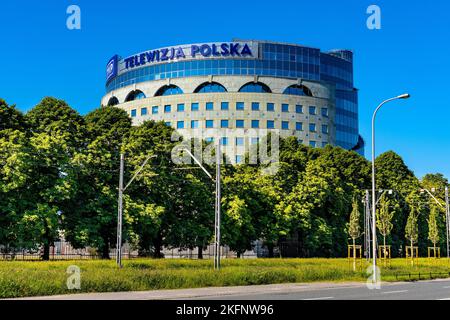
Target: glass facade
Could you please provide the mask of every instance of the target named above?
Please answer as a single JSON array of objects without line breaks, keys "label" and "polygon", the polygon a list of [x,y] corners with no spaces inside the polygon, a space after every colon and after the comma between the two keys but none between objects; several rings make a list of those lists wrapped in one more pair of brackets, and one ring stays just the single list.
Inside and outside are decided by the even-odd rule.
[{"label": "glass facade", "polygon": [[[336,144],[346,149],[353,149],[359,144],[358,153],[364,153],[363,145],[357,143],[363,140],[359,137],[358,118],[358,91],[354,88],[353,75],[353,52],[346,50],[338,50],[330,52],[321,52],[320,49],[288,44],[265,42],[259,42],[259,57],[252,59],[221,59],[217,58],[163,63],[148,66],[126,72],[110,80],[106,85],[107,92],[138,83],[155,80],[196,76],[221,75],[237,75],[266,76],[295,79],[303,79],[313,81],[324,81],[336,86],[336,94],[335,98],[336,106],[335,122],[336,130]],[[268,92],[266,87],[253,83],[249,83],[241,88],[241,92]],[[197,92],[222,92],[226,89],[214,84],[206,84]],[[298,86],[288,89],[287,94],[310,95]],[[181,94],[181,89],[168,86],[165,91],[158,94]]]}]

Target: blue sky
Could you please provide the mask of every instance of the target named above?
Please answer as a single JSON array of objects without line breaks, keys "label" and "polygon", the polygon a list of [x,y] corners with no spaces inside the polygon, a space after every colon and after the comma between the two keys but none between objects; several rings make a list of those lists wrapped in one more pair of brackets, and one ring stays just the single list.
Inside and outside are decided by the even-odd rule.
[{"label": "blue sky", "polygon": [[[270,40],[303,44],[323,49],[346,48],[355,50],[355,83],[360,92],[360,130],[367,142],[366,156],[370,157],[370,124],[373,109],[384,99],[406,92],[411,93],[412,99],[386,105],[377,118],[377,154],[391,149],[401,155],[412,170],[420,177],[429,172],[441,172],[450,177],[450,135],[449,131],[450,107],[449,83],[450,67],[450,26],[446,22],[450,13],[450,2],[446,0],[434,0],[429,2],[390,0],[294,1],[185,1],[134,1],[50,0],[38,1],[25,0],[0,4],[0,97],[26,112],[45,96],[53,96],[63,99],[83,114],[99,106],[100,100],[104,94],[105,65],[109,58],[116,53],[123,56],[153,48],[177,44],[216,41],[227,41],[233,38]],[[373,31],[366,28],[366,8],[373,3],[381,7],[382,13],[382,29]],[[79,5],[82,15],[81,30],[67,30],[66,25],[66,8],[72,4]]]}]

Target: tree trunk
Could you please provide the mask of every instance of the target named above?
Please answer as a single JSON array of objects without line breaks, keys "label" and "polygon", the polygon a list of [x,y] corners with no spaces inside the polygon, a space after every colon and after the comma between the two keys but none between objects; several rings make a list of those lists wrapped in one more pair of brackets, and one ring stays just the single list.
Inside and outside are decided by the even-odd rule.
[{"label": "tree trunk", "polygon": [[267,245],[268,247],[268,254],[269,258],[273,258],[274,256],[274,245],[271,243]]},{"label": "tree trunk", "polygon": [[413,246],[413,242],[412,237],[410,242],[411,246],[411,256],[412,260],[410,261],[412,261],[412,265],[414,265],[414,257]]},{"label": "tree trunk", "polygon": [[356,255],[355,244],[355,240],[353,237],[353,271],[356,271]]},{"label": "tree trunk", "polygon": [[161,254],[162,248],[162,239],[161,235],[158,235],[154,242],[154,248],[153,257],[158,259],[163,257],[162,252]]},{"label": "tree trunk", "polygon": [[44,249],[42,257],[42,260],[47,261],[49,261],[50,257],[50,245],[47,243],[44,244]]},{"label": "tree trunk", "polygon": [[102,247],[101,250],[101,258],[104,259],[110,259],[109,244],[108,240],[107,242],[106,240],[105,243]]},{"label": "tree trunk", "polygon": [[203,259],[203,248],[202,246],[198,246],[198,259]]},{"label": "tree trunk", "polygon": [[238,249],[237,254],[237,255],[238,260],[241,256],[241,253]]}]

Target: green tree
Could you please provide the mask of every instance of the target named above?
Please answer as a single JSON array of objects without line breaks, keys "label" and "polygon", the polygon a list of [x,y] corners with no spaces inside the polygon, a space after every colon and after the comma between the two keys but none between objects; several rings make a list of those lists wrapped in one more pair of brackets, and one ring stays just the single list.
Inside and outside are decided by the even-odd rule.
[{"label": "green tree", "polygon": [[[414,175],[399,155],[392,151],[389,151],[378,156],[375,162],[377,188],[385,190],[394,190],[396,195],[395,202],[395,214],[392,220],[393,227],[391,232],[390,241],[393,256],[396,257],[399,253],[407,244],[404,237],[404,232],[407,218],[410,212],[410,208],[406,199],[411,192],[417,192],[420,188],[419,180]],[[422,229],[421,223],[419,233],[421,237],[427,236]]]},{"label": "green tree", "polygon": [[32,166],[32,159],[29,153],[29,140],[25,133],[17,130],[8,129],[0,131],[0,244],[5,251],[15,250],[20,248],[20,238],[18,226],[22,214],[29,206],[28,198],[29,194],[27,190],[31,178],[30,173]]},{"label": "green tree", "polygon": [[[29,148],[28,152],[31,160],[26,190],[27,194],[26,199],[27,203],[23,211],[21,220],[27,228],[25,234],[42,236],[33,238],[38,242],[34,245],[43,246],[42,258],[48,261],[50,247],[58,237],[61,219],[59,215],[68,211],[67,201],[70,197],[71,189],[70,181],[66,178],[71,169],[71,159],[83,143],[84,120],[78,113],[67,105],[64,101],[49,97],[44,99],[26,114],[25,119],[29,128]],[[26,248],[32,243],[25,238],[22,245]]]},{"label": "green tree", "polygon": [[[70,171],[68,178],[71,182],[73,194],[70,198],[70,204],[71,210],[66,213],[63,221],[66,239],[76,248],[82,248],[88,246],[96,248],[102,258],[110,259],[110,248],[115,246],[116,242],[117,220],[117,203],[119,176],[120,154],[124,138],[128,135],[131,127],[131,120],[125,110],[112,107],[96,109],[84,117],[87,134],[83,148],[75,153],[72,162],[74,170]],[[128,175],[125,180],[129,179]]]},{"label": "green tree", "polygon": [[391,202],[386,196],[385,192],[380,199],[379,209],[377,209],[376,216],[376,224],[378,229],[380,233],[383,237],[383,241],[384,249],[386,246],[386,237],[390,235],[393,227],[392,219],[393,219],[395,211],[391,206]]},{"label": "green tree", "polygon": [[432,205],[428,221],[428,238],[433,244],[434,252],[436,252],[436,245],[439,241],[440,239],[437,218],[438,220],[438,212],[435,205]]},{"label": "green tree", "polygon": [[245,201],[236,196],[232,196],[229,198],[224,196],[222,203],[225,204],[223,219],[223,242],[229,246],[231,250],[236,251],[238,259],[247,250],[251,249],[251,241],[258,239],[252,222],[252,215]]},{"label": "green tree", "polygon": [[411,249],[411,253],[413,253],[413,248],[414,244],[418,241],[418,235],[419,237],[418,230],[418,224],[417,226],[418,216],[417,209],[414,207],[412,207],[409,215],[407,221],[405,229],[405,237],[409,240]]},{"label": "green tree", "polygon": [[18,110],[17,110],[15,106],[9,106],[6,101],[0,98],[0,132],[7,129],[15,130],[24,131],[26,127],[26,123],[25,123],[23,114]]},{"label": "green tree", "polygon": [[355,196],[353,200],[352,206],[352,210],[350,216],[348,231],[349,235],[352,239],[353,251],[353,270],[356,270],[356,249],[355,245],[356,239],[360,237],[361,236],[360,219],[360,210],[358,200],[359,199]]}]

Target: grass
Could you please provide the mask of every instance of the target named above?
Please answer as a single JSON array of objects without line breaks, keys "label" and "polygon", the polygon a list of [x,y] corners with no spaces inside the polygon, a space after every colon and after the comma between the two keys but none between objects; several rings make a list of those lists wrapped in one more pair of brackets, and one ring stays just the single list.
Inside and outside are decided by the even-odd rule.
[{"label": "grass", "polygon": [[[368,276],[365,271],[369,265],[364,260],[355,273],[347,259],[222,259],[222,270],[214,271],[212,267],[212,260],[188,260],[170,259],[162,260],[140,259],[124,260],[124,266],[121,270],[117,268],[114,261],[85,261],[33,262],[0,261],[0,298],[6,298],[90,292],[135,291],[161,289],[194,288],[200,287],[221,286],[256,285],[262,284],[337,281],[366,281]],[[389,267],[384,267],[381,262],[381,275],[383,281],[408,280],[411,273],[413,279],[418,279],[418,272],[421,279],[433,277],[437,277],[437,273],[442,273],[441,277],[450,277],[450,262],[446,259],[419,259],[418,264],[414,267],[404,259],[393,259]],[[81,270],[81,290],[69,290],[66,285],[67,279],[70,275],[65,272],[70,265],[77,265]]]}]

